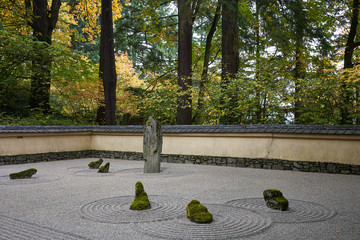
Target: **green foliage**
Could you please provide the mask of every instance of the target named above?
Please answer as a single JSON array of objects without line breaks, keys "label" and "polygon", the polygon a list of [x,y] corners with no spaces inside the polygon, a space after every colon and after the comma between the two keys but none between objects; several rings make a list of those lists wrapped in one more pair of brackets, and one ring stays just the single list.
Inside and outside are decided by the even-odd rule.
[{"label": "green foliage", "polygon": [[[355,67],[346,71],[339,71],[339,66],[343,53],[339,50],[346,42],[352,2],[333,1],[289,1],[259,0],[255,1],[239,0],[239,10],[240,73],[225,86],[221,86],[221,32],[220,21],[212,41],[210,52],[208,75],[202,76],[206,39],[215,15],[217,0],[200,1],[199,8],[194,8],[192,83],[187,94],[191,94],[194,124],[219,124],[222,116],[229,116],[228,124],[267,124],[294,123],[295,103],[299,104],[301,114],[295,123],[308,124],[341,124],[344,111],[348,112],[354,124],[360,123],[360,103],[359,67]],[[99,105],[101,89],[98,79],[98,39],[93,31],[94,41],[90,41],[88,23],[84,17],[74,18],[74,14],[79,14],[83,8],[76,7],[80,1],[65,1],[61,11],[57,29],[53,35],[52,46],[42,45],[32,39],[22,1],[1,1],[4,13],[0,19],[0,125],[64,125],[95,124],[97,110]],[[177,83],[177,16],[176,1],[141,0],[128,2],[122,1],[122,18],[115,21],[115,47],[117,52],[127,52],[133,63],[137,74],[143,82],[142,86],[130,87],[122,80],[123,90],[118,93],[118,104],[122,106],[118,113],[121,117],[117,122],[143,124],[149,116],[153,116],[163,124],[175,124],[179,93]],[[31,77],[38,69],[32,60],[45,55],[52,59],[51,78],[50,114],[39,113],[29,107]],[[359,62],[359,51],[355,49],[353,63]],[[129,75],[135,74],[120,64],[119,68]],[[295,75],[301,59],[300,77]],[[93,18],[92,27],[99,23],[98,18]],[[349,93],[348,100],[344,95],[344,91]]]},{"label": "green foliage", "polygon": [[33,43],[32,38],[20,35],[18,35],[11,30],[2,28],[0,23],[0,102],[0,111],[15,114],[20,114],[27,110],[28,99],[30,95],[30,78],[31,58],[36,54],[33,50]]},{"label": "green foliage", "polygon": [[171,1],[161,3],[158,1],[149,0],[145,1],[131,1],[131,4],[125,4],[122,13],[122,18],[115,22],[115,30],[114,34],[116,51],[127,52],[137,71],[145,73],[145,71],[150,70],[154,73],[162,73],[164,68],[168,65],[173,65],[176,58],[176,34],[175,30],[176,26],[176,13],[174,13],[174,9],[171,5]]},{"label": "green foliage", "polygon": [[[62,46],[58,44],[44,48],[38,46],[43,44],[33,40],[32,37],[16,33],[13,29],[4,28],[0,25],[0,100],[0,107],[1,115],[0,124],[21,125],[64,125],[91,124],[95,122],[96,110],[95,104],[91,105],[89,99],[80,99],[75,97],[84,90],[78,87],[72,87],[73,91],[65,91],[67,86],[76,83],[75,86],[93,83],[98,81],[96,65],[90,62],[81,55],[75,54],[69,51]],[[33,60],[44,54],[42,51],[46,51],[46,55],[50,56],[53,60],[52,75],[52,92],[56,94],[51,95],[50,100],[52,108],[51,114],[47,115],[33,110],[29,108],[30,90],[31,86],[30,82],[31,74],[38,68],[34,68]]]},{"label": "green foliage", "polygon": [[164,81],[161,83],[155,83],[153,86],[150,82],[143,86],[144,89],[147,86],[146,90],[141,93],[143,94],[139,100],[139,106],[140,112],[146,120],[150,116],[155,118],[163,125],[169,124],[170,125],[176,123],[176,108],[177,104],[178,88],[177,84],[172,81]]},{"label": "green foliage", "polygon": [[45,114],[41,112],[32,111],[28,111],[30,112],[24,113],[27,115],[11,115],[3,113],[0,113],[0,125],[88,125],[88,121],[81,121],[81,119],[68,117],[60,115],[54,114]]}]

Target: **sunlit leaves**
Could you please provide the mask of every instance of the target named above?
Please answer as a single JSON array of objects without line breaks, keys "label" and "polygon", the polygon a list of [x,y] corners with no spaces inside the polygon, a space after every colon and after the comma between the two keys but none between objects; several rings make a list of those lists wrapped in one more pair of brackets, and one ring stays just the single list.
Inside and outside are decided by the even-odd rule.
[{"label": "sunlit leaves", "polygon": [[[75,1],[70,1],[71,5],[71,13],[76,17],[77,21],[81,21],[85,23],[85,25],[82,30],[86,34],[86,38],[80,38],[79,40],[85,41],[89,41],[94,43],[94,39],[97,38],[100,32],[100,26],[99,21],[101,10],[101,0],[79,0]],[[121,12],[123,7],[119,0],[113,0],[113,6],[112,4],[113,14],[113,22],[122,17],[121,16]],[[126,3],[131,0],[125,0]]]}]

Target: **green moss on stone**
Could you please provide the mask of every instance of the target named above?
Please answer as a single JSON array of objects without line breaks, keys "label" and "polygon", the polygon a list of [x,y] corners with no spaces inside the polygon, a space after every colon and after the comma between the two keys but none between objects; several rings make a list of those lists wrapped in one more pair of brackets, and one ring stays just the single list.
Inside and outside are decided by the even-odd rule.
[{"label": "green moss on stone", "polygon": [[135,198],[130,207],[131,210],[144,210],[152,208],[146,192],[145,191],[143,185],[140,181],[138,181],[135,186]]},{"label": "green moss on stone", "polygon": [[35,174],[37,173],[37,169],[33,168],[31,168],[20,172],[14,173],[9,174],[10,179],[23,179],[30,178]]},{"label": "green moss on stone", "polygon": [[205,206],[204,206],[197,200],[193,200],[187,205],[186,209],[187,213],[187,217],[188,217],[190,221],[197,223],[210,223],[213,221],[213,217],[212,215]]},{"label": "green moss on stone", "polygon": [[99,169],[99,168],[103,162],[104,161],[100,158],[98,161],[94,161],[89,163],[88,166],[92,169]]},{"label": "green moss on stone", "polygon": [[104,165],[105,166],[100,167],[100,170],[99,168],[98,173],[108,173],[109,171],[110,163],[109,162]]},{"label": "green moss on stone", "polygon": [[288,202],[288,201],[279,190],[273,189],[268,189],[263,192],[264,198],[266,202],[267,207],[277,210],[284,211],[288,210],[289,203]]},{"label": "green moss on stone", "polygon": [[275,197],[279,197],[283,196],[282,192],[276,189],[268,189],[264,191],[263,194],[265,201],[267,201],[267,200]]}]

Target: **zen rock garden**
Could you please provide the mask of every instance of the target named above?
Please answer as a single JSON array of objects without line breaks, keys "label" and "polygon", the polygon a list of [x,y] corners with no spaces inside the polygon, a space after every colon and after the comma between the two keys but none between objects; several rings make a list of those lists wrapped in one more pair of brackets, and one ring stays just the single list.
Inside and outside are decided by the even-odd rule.
[{"label": "zen rock garden", "polygon": [[[220,172],[222,186],[215,189],[200,191],[207,183],[191,188],[191,184],[198,184],[199,176],[194,174],[180,179],[169,180],[163,178],[163,174],[143,174],[142,168],[138,172],[141,162],[119,161],[112,160],[109,164],[106,159],[96,159],[91,160],[85,159],[71,162],[55,163],[56,170],[41,165],[41,172],[47,173],[34,178],[26,180],[10,180],[8,176],[3,182],[4,185],[15,185],[26,184],[26,188],[18,187],[16,189],[26,189],[34,184],[34,189],[40,189],[41,178],[46,178],[52,174],[58,174],[60,165],[63,174],[71,175],[76,181],[65,181],[59,184],[64,193],[69,193],[68,186],[76,193],[77,186],[71,184],[81,181],[82,187],[87,187],[80,199],[82,203],[77,205],[77,214],[73,220],[73,215],[69,215],[64,224],[70,221],[75,225],[80,223],[86,225],[85,220],[94,223],[89,228],[89,234],[82,237],[89,239],[112,239],[111,232],[119,231],[123,239],[190,239],[241,239],[251,234],[251,239],[264,239],[268,236],[274,236],[279,237],[278,228],[271,227],[293,224],[295,229],[300,222],[303,227],[313,222],[325,221],[336,214],[334,210],[326,208],[319,200],[315,204],[304,199],[298,200],[291,200],[291,210],[286,195],[293,196],[291,190],[275,189],[279,182],[260,182],[256,188],[251,190],[249,198],[246,193],[226,189],[228,196],[219,201],[218,197],[212,197],[216,190],[219,193],[234,181],[232,176],[237,177],[237,171],[229,171],[233,169],[210,167],[194,167],[194,172],[197,170],[209,179],[214,177],[214,173]],[[126,170],[137,169],[136,174],[140,174],[138,179],[111,174],[101,177],[102,173],[95,173],[103,169],[108,172],[110,163],[114,169],[119,168]],[[109,223],[111,227],[109,232],[92,231],[94,226],[102,225],[96,223]],[[93,184],[101,186],[105,185],[110,189],[121,189],[114,191],[93,192]],[[88,176],[101,176],[94,178],[78,178],[72,169],[76,171],[80,168]],[[240,191],[244,179],[236,179],[236,183]],[[206,186],[215,187],[219,181],[214,179]],[[78,234],[76,226],[68,232]],[[50,204],[46,207],[51,209],[52,204],[45,201],[41,204]],[[166,168],[176,168],[176,166],[166,164]],[[10,226],[13,232],[17,235],[16,228]],[[308,239],[321,239],[311,235]],[[98,169],[89,168],[94,165],[98,165]],[[11,188],[5,187],[3,188],[11,193]],[[289,231],[285,237],[289,237],[293,231]],[[249,178],[247,184],[251,182],[254,178]],[[73,203],[63,207],[73,207]],[[133,194],[128,194],[129,188]],[[28,169],[28,173],[35,173]],[[169,192],[165,189],[169,185]],[[119,230],[123,225],[127,227]],[[325,239],[330,239],[327,234]],[[39,198],[35,194],[34,199]],[[53,184],[56,190],[57,185]],[[54,234],[59,234],[55,230]]]},{"label": "zen rock garden", "polygon": [[32,168],[22,171],[14,173],[10,173],[9,175],[10,179],[26,179],[30,178],[35,174],[37,173],[37,169],[33,168]]},{"label": "zen rock garden", "polygon": [[[213,221],[213,217],[206,207],[201,204],[198,200],[193,200],[187,205],[186,209],[187,217],[190,221],[197,223],[210,223]],[[130,206],[131,211],[132,210],[138,210],[136,211],[146,210],[151,208],[151,204],[148,198],[148,196],[144,189],[144,188],[143,184],[139,181],[138,181],[135,186],[135,196],[134,200]]]}]

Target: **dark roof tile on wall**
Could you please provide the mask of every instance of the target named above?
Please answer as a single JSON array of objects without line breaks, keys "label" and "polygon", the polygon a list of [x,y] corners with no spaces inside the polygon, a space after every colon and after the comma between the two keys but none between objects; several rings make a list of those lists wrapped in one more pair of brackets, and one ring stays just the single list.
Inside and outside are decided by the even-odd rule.
[{"label": "dark roof tile on wall", "polygon": [[[338,135],[360,135],[360,126],[344,126],[322,125],[163,125],[162,129],[164,133],[267,133],[296,134],[315,134]],[[116,126],[0,126],[0,133],[57,133],[86,132],[133,133],[144,133],[144,126],[136,125],[124,126],[118,125]]]}]

